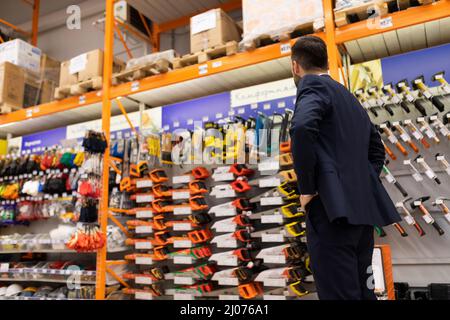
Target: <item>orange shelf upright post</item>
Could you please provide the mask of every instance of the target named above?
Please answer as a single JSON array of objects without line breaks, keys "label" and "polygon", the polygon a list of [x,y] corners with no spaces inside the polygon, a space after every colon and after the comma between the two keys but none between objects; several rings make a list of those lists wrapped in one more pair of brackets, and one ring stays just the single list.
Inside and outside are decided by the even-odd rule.
[{"label": "orange shelf upright post", "polygon": [[33,11],[32,24],[32,28],[31,43],[33,46],[37,46],[38,41],[39,21],[40,1],[41,0],[34,0],[33,5]]},{"label": "orange shelf upright post", "polygon": [[328,52],[329,64],[329,69],[331,77],[337,81],[341,80],[340,79],[339,70],[339,52],[336,44],[335,35],[335,27],[333,9],[333,5],[332,0],[323,0],[323,6],[325,18],[325,33]]},{"label": "orange shelf upright post", "polygon": [[[105,151],[103,162],[103,166],[102,183],[103,187],[100,201],[99,220],[101,231],[106,234],[108,221],[109,177],[110,128],[111,112],[111,92],[112,78],[113,56],[114,34],[114,0],[106,0],[106,18],[105,31],[104,54],[103,88],[102,93],[102,129],[105,135],[109,147]],[[96,299],[101,300],[105,299],[106,273],[107,244],[97,253]]]}]

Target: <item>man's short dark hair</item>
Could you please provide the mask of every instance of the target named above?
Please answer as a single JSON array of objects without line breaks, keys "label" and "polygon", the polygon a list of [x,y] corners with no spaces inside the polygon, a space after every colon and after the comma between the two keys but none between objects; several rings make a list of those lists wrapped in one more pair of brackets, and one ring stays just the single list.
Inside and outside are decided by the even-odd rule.
[{"label": "man's short dark hair", "polygon": [[298,62],[304,70],[313,70],[317,69],[322,70],[328,70],[328,57],[326,44],[321,38],[314,36],[305,36],[298,39],[292,49],[292,59]]}]

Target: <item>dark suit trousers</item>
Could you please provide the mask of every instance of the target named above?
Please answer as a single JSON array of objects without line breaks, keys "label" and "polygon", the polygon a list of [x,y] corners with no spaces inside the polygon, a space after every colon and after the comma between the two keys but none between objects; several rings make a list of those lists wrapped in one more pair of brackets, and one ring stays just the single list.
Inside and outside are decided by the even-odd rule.
[{"label": "dark suit trousers", "polygon": [[371,269],[374,244],[373,227],[351,225],[343,221],[330,223],[320,198],[316,197],[307,206],[306,228],[307,232],[307,245],[310,256],[310,263],[320,300],[376,300],[375,293],[369,287],[373,287],[373,279]]}]

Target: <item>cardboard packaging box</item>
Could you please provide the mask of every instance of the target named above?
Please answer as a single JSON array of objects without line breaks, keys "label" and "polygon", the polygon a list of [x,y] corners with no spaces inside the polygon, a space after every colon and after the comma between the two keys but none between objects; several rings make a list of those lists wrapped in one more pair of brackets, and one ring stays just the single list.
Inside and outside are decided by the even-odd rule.
[{"label": "cardboard packaging box", "polygon": [[224,44],[229,41],[240,41],[241,37],[241,31],[236,22],[221,9],[214,9],[198,15],[191,18],[190,26],[191,40],[191,53],[195,53],[215,46]]},{"label": "cardboard packaging box", "polygon": [[[103,62],[104,54],[103,50],[97,49],[80,55],[69,60],[62,62],[61,66],[59,86],[61,87],[76,84],[80,82],[86,81],[96,77],[101,77],[103,74]],[[119,59],[115,58],[113,65],[113,73],[117,73],[123,70],[125,66],[125,63]]]},{"label": "cardboard packaging box", "polygon": [[50,80],[56,83],[59,83],[61,64],[61,62],[48,56],[47,54],[42,54],[41,59],[41,79],[45,79]]},{"label": "cardboard packaging box", "polygon": [[13,64],[8,62],[0,63],[0,106],[8,106],[14,109],[18,109],[22,108],[23,103],[24,91],[24,86],[25,74],[23,69]]},{"label": "cardboard packaging box", "polygon": [[41,90],[40,95],[40,104],[48,103],[54,100],[54,96],[55,90],[57,86],[57,83],[53,81],[48,79],[44,79],[42,82]]},{"label": "cardboard packaging box", "polygon": [[33,72],[40,73],[41,57],[42,54],[40,49],[35,47],[20,39],[16,39],[11,41],[0,44],[0,63],[5,62],[9,62],[22,67]]},{"label": "cardboard packaging box", "polygon": [[243,0],[243,44],[254,40],[263,35],[274,36],[279,36],[284,34],[293,32],[295,28],[304,24],[312,23],[314,29],[320,29],[323,25],[324,17],[322,0]]}]

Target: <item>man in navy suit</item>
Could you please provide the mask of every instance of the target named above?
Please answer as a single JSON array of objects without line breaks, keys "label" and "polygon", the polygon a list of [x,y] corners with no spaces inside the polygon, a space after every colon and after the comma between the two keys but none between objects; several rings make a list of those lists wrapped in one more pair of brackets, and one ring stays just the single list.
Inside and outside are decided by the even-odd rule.
[{"label": "man in navy suit", "polygon": [[318,37],[307,36],[299,39],[292,49],[292,69],[298,89],[296,107],[291,128],[292,151],[295,170],[298,177],[302,207],[307,211],[307,244],[311,262],[311,266],[320,300],[375,300],[371,264],[374,245],[374,226],[386,226],[402,220],[379,178],[385,159],[385,151],[380,136],[356,98],[343,86],[327,75],[328,63],[326,43]]}]

